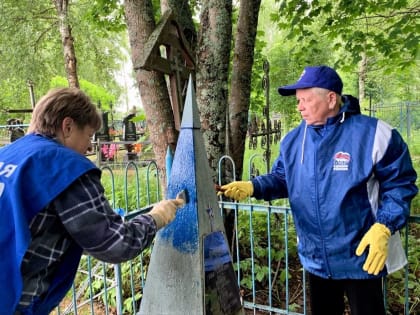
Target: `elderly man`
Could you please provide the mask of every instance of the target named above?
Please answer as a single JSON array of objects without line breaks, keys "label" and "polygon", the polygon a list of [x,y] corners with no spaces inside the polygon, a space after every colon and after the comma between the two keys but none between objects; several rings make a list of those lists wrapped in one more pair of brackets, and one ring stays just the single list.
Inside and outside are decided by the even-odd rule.
[{"label": "elderly man", "polygon": [[342,95],[343,82],[334,69],[326,66],[306,67],[296,84],[278,88],[279,93],[284,96],[296,95],[297,107],[303,119],[301,124],[286,135],[282,142],[279,156],[274,163],[271,172],[248,181],[238,181],[222,186],[220,194],[238,200],[251,196],[258,199],[271,200],[279,198],[289,198],[299,242],[298,247],[299,258],[309,277],[311,310],[313,315],[344,314],[344,298],[346,294],[353,315],[385,315],[382,290],[382,278],[405,265],[406,261],[398,231],[406,224],[410,209],[410,203],[418,190],[415,184],[417,175],[413,168],[407,145],[397,131],[384,122],[361,114],[358,100],[350,95]]}]

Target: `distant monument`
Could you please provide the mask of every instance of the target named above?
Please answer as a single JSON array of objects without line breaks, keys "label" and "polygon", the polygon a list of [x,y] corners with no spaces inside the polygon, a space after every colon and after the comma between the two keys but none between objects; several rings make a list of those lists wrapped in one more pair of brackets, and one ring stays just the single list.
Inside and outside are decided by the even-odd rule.
[{"label": "distant monument", "polygon": [[[101,117],[102,121],[101,128],[95,133],[94,137],[94,141],[99,142],[108,142],[111,140],[110,138],[108,122],[108,116],[109,112],[104,112],[100,110]],[[110,158],[109,149],[109,144],[100,144],[100,148],[99,152],[100,156],[100,160],[103,161],[111,160],[114,158]]]},{"label": "distant monument", "polygon": [[[134,106],[130,112],[123,120],[123,141],[132,141],[134,142],[138,140],[137,132],[135,123],[131,120],[136,116],[136,107]],[[128,143],[124,145],[127,151],[127,155],[126,153],[127,160],[136,160],[137,156],[136,152],[132,152],[134,148],[134,144]]]},{"label": "distant monument", "polygon": [[10,133],[10,142],[13,142],[22,137],[25,135],[25,131],[22,127],[23,121],[19,119],[15,118],[11,118],[7,120],[8,130]]},{"label": "distant monument", "polygon": [[97,141],[98,139],[102,141],[110,141],[109,129],[108,122],[108,116],[109,112],[101,112],[102,123],[101,127],[95,134],[95,140]]}]

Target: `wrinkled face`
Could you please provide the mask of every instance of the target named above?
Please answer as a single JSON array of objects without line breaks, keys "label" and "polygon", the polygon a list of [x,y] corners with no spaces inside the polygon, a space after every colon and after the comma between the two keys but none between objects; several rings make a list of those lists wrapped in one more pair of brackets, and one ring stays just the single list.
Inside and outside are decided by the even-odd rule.
[{"label": "wrinkled face", "polygon": [[305,120],[308,125],[321,125],[326,124],[327,118],[335,116],[338,112],[338,109],[336,105],[336,93],[324,89],[314,88],[309,88],[307,89],[297,89],[296,92],[297,104],[297,108],[301,114],[303,120]]},{"label": "wrinkled face", "polygon": [[88,125],[81,128],[78,127],[71,118],[66,118],[63,122],[63,127],[62,134],[60,138],[60,142],[65,146],[76,151],[81,154],[85,154],[88,151],[92,150],[91,138],[92,138],[96,130]]}]

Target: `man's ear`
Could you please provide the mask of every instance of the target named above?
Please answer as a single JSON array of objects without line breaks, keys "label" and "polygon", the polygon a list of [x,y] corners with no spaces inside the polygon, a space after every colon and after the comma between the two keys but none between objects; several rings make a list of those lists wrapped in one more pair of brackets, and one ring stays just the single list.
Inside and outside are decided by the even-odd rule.
[{"label": "man's ear", "polygon": [[62,132],[65,138],[69,136],[70,136],[71,133],[73,128],[74,128],[74,124],[73,119],[69,117],[65,117],[62,122],[61,126]]},{"label": "man's ear", "polygon": [[332,110],[336,107],[337,101],[337,94],[334,92],[330,92],[327,94],[328,100],[328,105],[330,110]]}]

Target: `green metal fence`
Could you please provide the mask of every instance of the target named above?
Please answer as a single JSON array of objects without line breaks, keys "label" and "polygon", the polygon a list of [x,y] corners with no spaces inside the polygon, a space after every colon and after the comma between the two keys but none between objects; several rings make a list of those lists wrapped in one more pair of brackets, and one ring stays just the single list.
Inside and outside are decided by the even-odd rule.
[{"label": "green metal fence", "polygon": [[[247,314],[307,314],[306,276],[297,259],[296,250],[296,238],[288,204],[281,205],[257,204],[250,200],[246,203],[227,202],[219,200],[220,208],[234,213],[234,237],[231,245],[235,270],[241,290],[244,307]],[[148,248],[138,257],[128,262],[117,265],[106,264],[88,256],[83,256],[74,285],[65,299],[56,310],[54,314],[136,314],[139,309],[143,288],[145,284],[148,264],[152,248]],[[156,200],[156,192],[152,193],[150,181],[157,180],[155,164],[144,165],[130,162],[123,170],[116,170],[109,166],[103,167],[104,175],[111,177],[112,187],[112,202],[117,200],[116,193],[122,193],[125,204],[129,204],[129,187],[135,187],[136,210],[124,211],[126,221],[149,208],[145,206]],[[420,266],[410,263],[395,280],[389,277],[384,288],[387,298],[385,303],[399,309],[398,314],[416,314],[419,310],[418,284],[417,276]],[[415,248],[416,242],[408,244],[412,226],[419,230],[420,216],[412,216],[406,229],[402,234],[408,256]],[[390,292],[395,287],[400,291],[400,300],[389,300]],[[115,184],[117,176],[123,175],[123,184]],[[140,194],[147,197],[141,199]]]},{"label": "green metal fence", "polygon": [[381,103],[372,105],[371,115],[385,121],[398,130],[408,144],[411,152],[420,152],[420,101],[403,101],[391,104],[385,104]]}]

